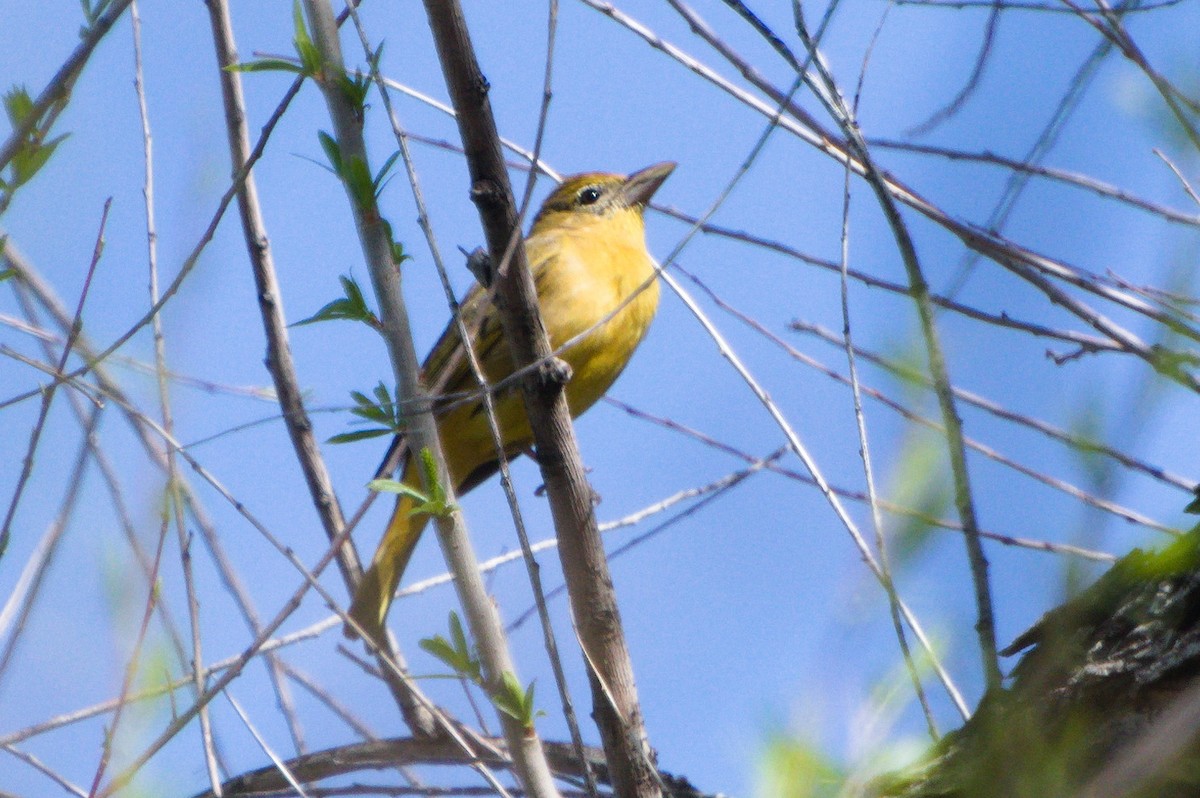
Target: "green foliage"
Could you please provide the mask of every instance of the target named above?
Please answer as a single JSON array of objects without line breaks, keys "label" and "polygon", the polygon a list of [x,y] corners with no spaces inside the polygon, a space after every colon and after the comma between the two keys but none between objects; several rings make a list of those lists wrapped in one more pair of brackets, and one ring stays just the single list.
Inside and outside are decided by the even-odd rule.
[{"label": "green foliage", "polygon": [[938,435],[919,432],[908,436],[900,451],[900,456],[892,476],[893,483],[888,493],[890,501],[900,506],[914,508],[914,516],[899,516],[899,526],[890,533],[894,543],[892,551],[898,563],[909,561],[923,549],[934,529],[928,520],[942,517],[951,502],[951,490],[942,477],[941,465],[944,457],[944,441]]},{"label": "green foliage", "polygon": [[[430,499],[426,494],[418,489],[400,481],[391,479],[374,479],[367,483],[368,489],[378,492],[384,492],[407,496],[412,499],[420,505],[427,503]],[[414,509],[413,514],[417,513]]]},{"label": "green foliage", "polygon": [[[338,142],[328,133],[320,130],[318,137],[322,148],[329,162],[331,171],[344,183],[361,211],[373,215],[377,214],[378,199],[390,179],[391,171],[400,155],[399,151],[392,153],[375,175],[371,174],[365,161],[358,155],[345,157]],[[389,241],[391,237],[389,228]]]},{"label": "green foliage", "polygon": [[388,239],[391,243],[391,252],[393,265],[398,267],[403,263],[412,258],[406,252],[402,243],[394,238],[390,223],[385,219],[380,219],[385,229]]},{"label": "green foliage", "polygon": [[366,100],[371,87],[371,79],[369,75],[361,72],[352,75],[343,73],[337,80],[337,86],[356,111],[356,115],[361,121],[366,108]]},{"label": "green foliage", "polygon": [[352,277],[341,275],[339,279],[343,289],[344,296],[328,303],[311,316],[295,323],[290,326],[302,326],[322,321],[337,320],[347,320],[363,322],[378,330],[380,324],[378,318],[367,304],[361,289]]},{"label": "green foliage", "polygon": [[294,31],[293,45],[298,57],[298,63],[279,58],[269,58],[229,65],[226,69],[243,73],[278,71],[298,74],[308,77],[318,77],[321,71],[322,61],[320,53],[307,30],[299,2],[296,0],[293,5]]},{"label": "green foliage", "polygon": [[425,484],[429,486],[428,494],[400,481],[388,479],[376,479],[368,483],[368,488],[375,491],[394,493],[407,496],[417,504],[410,513],[414,515],[427,515],[440,518],[448,516],[458,509],[457,505],[449,501],[444,484],[439,477],[436,461],[427,446],[419,451],[419,462],[424,475]]},{"label": "green foliage", "polygon": [[439,477],[437,464],[431,451],[426,447],[421,449],[419,457],[425,480],[425,484],[429,486],[430,495],[426,502],[414,509],[414,513],[422,513],[437,517],[446,517],[456,510],[457,506],[447,500],[447,495],[445,487]]},{"label": "green foliage", "polygon": [[418,642],[421,648],[448,666],[458,675],[478,685],[482,685],[482,671],[481,664],[473,646],[469,644],[460,619],[456,612],[451,611],[449,615],[449,639],[440,635],[422,639]]},{"label": "green foliage", "polygon": [[838,795],[840,787],[845,780],[845,775],[816,747],[794,739],[779,737],[769,744],[764,755],[762,769],[765,783],[759,793],[766,798],[818,798]]},{"label": "green foliage", "polygon": [[534,710],[534,695],[535,683],[531,682],[527,689],[522,687],[513,672],[505,671],[501,677],[501,684],[491,699],[497,709],[515,719],[527,730],[532,730],[537,717],[546,713]]},{"label": "green foliage", "polygon": [[311,77],[319,74],[322,62],[321,56],[318,49],[307,31],[299,0],[294,0],[293,9],[294,35],[294,47],[300,59],[303,74]]},{"label": "green foliage", "polygon": [[1183,510],[1187,513],[1200,515],[1200,484],[1193,489],[1195,497]]},{"label": "green foliage", "polygon": [[[419,647],[451,668],[456,675],[484,688],[482,665],[474,647],[469,643],[459,616],[453,610],[449,615],[449,638],[437,635],[419,640]],[[534,709],[535,685],[532,681],[527,688],[523,688],[513,673],[506,671],[501,676],[500,683],[490,698],[498,710],[518,721],[525,729],[532,730],[536,718],[546,713]]]},{"label": "green foliage", "polygon": [[[67,138],[67,133],[51,139],[44,138],[49,131],[35,123],[10,162],[7,173],[0,181],[0,192],[10,196],[18,188],[31,180],[49,160],[60,143]],[[36,111],[34,102],[24,86],[15,86],[3,95],[3,105],[11,126],[15,130],[28,123]]]},{"label": "green foliage", "polygon": [[[379,424],[380,426],[333,436],[327,441],[332,444],[340,444],[354,442],[402,432],[404,422],[398,403],[393,400],[386,386],[381,381],[373,390],[374,400],[359,391],[352,391],[351,396],[355,403],[355,407],[351,409],[351,413],[368,422]],[[390,490],[390,488],[381,488],[375,487],[374,490]],[[376,480],[381,484],[392,480]]]}]

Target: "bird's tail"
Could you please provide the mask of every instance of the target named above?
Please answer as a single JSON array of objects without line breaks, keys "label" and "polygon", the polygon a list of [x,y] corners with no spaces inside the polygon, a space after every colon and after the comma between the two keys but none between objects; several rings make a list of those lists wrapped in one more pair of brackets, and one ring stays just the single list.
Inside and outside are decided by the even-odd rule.
[{"label": "bird's tail", "polygon": [[[425,514],[413,516],[415,503],[411,497],[400,495],[384,535],[371,564],[357,590],[347,614],[373,639],[380,639],[383,633],[385,618],[399,583],[428,520]],[[408,483],[412,475],[411,458],[406,465],[401,480]],[[359,635],[348,624],[343,628],[347,637],[355,638]]]}]

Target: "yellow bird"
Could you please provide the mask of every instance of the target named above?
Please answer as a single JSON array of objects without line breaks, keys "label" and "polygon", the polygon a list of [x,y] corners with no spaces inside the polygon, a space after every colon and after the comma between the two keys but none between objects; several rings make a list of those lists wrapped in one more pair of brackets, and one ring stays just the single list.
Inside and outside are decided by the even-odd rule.
[{"label": "yellow bird", "polygon": [[[579,334],[588,334],[560,355],[574,372],[565,389],[571,416],[576,417],[594,404],[617,379],[646,333],[658,306],[659,287],[645,242],[643,212],[646,204],[674,169],[675,163],[665,162],[627,176],[592,172],[568,178],[547,198],[535,218],[525,246],[551,348],[556,349]],[[434,405],[441,444],[455,492],[462,495],[498,471],[499,463],[477,383],[466,359],[456,325],[450,324],[422,366],[425,383],[436,395]],[[393,596],[429,517],[413,514],[414,500],[401,496],[348,613],[371,637],[379,637]],[[487,381],[494,386],[515,371],[489,292],[476,283],[460,305],[460,312]],[[514,457],[529,449],[533,438],[518,385],[514,383],[496,392],[493,402],[507,457]],[[411,450],[403,455],[401,481],[420,489],[419,466]]]}]

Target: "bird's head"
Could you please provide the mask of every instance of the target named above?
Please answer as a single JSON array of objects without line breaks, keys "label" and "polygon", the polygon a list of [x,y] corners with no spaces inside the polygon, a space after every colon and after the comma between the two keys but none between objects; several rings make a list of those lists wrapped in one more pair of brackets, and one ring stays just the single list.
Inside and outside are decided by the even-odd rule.
[{"label": "bird's head", "polygon": [[663,162],[638,171],[627,176],[605,173],[586,173],[567,177],[545,201],[534,220],[531,235],[548,225],[567,225],[572,221],[583,223],[632,211],[640,219],[645,206],[677,165],[672,162]]}]

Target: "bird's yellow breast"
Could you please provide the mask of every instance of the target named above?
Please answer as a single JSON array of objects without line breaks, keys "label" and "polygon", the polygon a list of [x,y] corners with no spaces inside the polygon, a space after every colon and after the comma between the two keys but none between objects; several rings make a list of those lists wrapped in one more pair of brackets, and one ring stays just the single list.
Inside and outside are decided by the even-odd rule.
[{"label": "bird's yellow breast", "polygon": [[526,244],[538,293],[540,307],[552,348],[556,350],[575,337],[585,336],[560,355],[572,367],[573,375],[566,389],[572,416],[580,414],[597,401],[620,375],[647,331],[658,306],[659,288],[654,276],[654,265],[646,250],[641,214],[631,209],[603,216],[571,215],[548,219],[534,228]]}]

